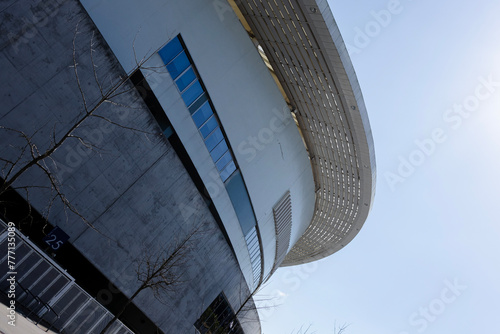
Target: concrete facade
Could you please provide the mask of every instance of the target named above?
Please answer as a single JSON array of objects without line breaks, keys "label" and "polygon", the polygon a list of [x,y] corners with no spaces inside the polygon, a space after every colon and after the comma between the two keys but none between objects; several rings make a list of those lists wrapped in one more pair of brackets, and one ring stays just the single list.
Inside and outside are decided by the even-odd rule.
[{"label": "concrete facade", "polygon": [[[71,138],[55,152],[47,165],[62,184],[62,192],[93,228],[55,201],[48,215],[49,222],[62,228],[70,237],[69,242],[75,247],[117,287],[128,297],[136,290],[139,284],[135,276],[136,261],[140,260],[145,249],[171,247],[200,225],[204,226],[188,254],[189,264],[184,267],[183,281],[173,294],[166,295],[167,303],[163,305],[146,289],[133,302],[165,333],[185,333],[194,331],[193,323],[220,292],[224,292],[234,310],[237,311],[250,292],[232,250],[198,190],[167,139],[160,133],[158,125],[131,83],[127,82],[122,89],[128,92],[112,100],[118,104],[106,103],[99,108],[98,115],[108,118],[118,126],[97,117],[88,118],[74,133],[86,143],[96,146],[91,150],[77,138]],[[95,65],[99,82],[105,91],[126,74],[87,14],[78,1],[42,2],[13,1],[2,9],[0,57],[2,76],[0,125],[33,134],[33,141],[41,151],[49,145],[52,129],[58,138],[83,112],[82,90],[88,106],[94,105],[101,97],[92,69]],[[1,158],[14,158],[20,153],[14,146],[21,144],[23,139],[4,129],[1,133],[1,142],[10,144],[0,147]],[[44,215],[51,192],[33,189],[29,195],[29,202]],[[32,168],[16,185],[28,184],[47,185],[47,181],[40,169]],[[254,319],[242,325],[248,333],[261,331],[255,309],[244,316]],[[74,71],[73,50],[75,49],[79,86]],[[20,226],[21,231],[30,234],[30,226]]]},{"label": "concrete facade", "polygon": [[237,219],[229,197],[206,148],[176,87],[166,70],[156,70],[165,65],[155,51],[180,33],[211,98],[231,145],[247,187],[259,228],[263,246],[264,277],[268,275],[273,267],[276,243],[274,222],[272,208],[286,192],[290,191],[293,205],[291,246],[296,242],[310,223],[314,209],[315,191],[310,161],[299,132],[285,101],[258,52],[236,15],[225,1],[188,0],[184,1],[160,1],[150,0],[139,3],[132,1],[121,2],[118,10],[115,1],[83,0],[83,4],[120,62],[127,71],[133,69],[137,60],[148,58],[147,67],[157,69],[153,71],[144,70],[145,76],[179,136],[205,184],[218,211],[234,247],[240,264],[250,286],[256,287],[250,278],[251,268],[249,256],[240,227],[234,223]]}]

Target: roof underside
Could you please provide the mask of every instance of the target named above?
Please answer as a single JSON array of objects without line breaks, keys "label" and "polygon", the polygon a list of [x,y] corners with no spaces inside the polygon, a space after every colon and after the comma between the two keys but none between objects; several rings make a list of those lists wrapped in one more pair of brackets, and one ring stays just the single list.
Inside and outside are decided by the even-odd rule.
[{"label": "roof underside", "polygon": [[310,262],[327,256],[339,250],[352,240],[366,220],[373,199],[375,180],[375,163],[372,136],[363,99],[356,76],[339,31],[326,0],[248,0],[236,2],[241,12],[266,54],[276,75],[292,105],[297,111],[296,116],[307,147],[312,166],[316,189],[316,200],[313,218],[307,230],[289,252],[282,265],[286,266]]}]

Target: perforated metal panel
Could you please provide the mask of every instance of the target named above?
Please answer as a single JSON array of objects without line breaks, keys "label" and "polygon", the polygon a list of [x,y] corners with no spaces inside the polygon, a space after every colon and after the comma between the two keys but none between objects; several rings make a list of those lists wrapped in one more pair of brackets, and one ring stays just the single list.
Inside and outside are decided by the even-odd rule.
[{"label": "perforated metal panel", "polygon": [[364,104],[354,72],[343,43],[326,1],[302,0],[249,0],[236,2],[244,17],[264,50],[275,73],[292,105],[297,111],[296,116],[307,147],[312,166],[316,189],[316,201],[313,219],[303,235],[290,251],[282,265],[291,265],[309,262],[329,255],[346,245],[357,233],[366,219],[371,204],[374,191],[374,181],[375,165],[372,139]]}]

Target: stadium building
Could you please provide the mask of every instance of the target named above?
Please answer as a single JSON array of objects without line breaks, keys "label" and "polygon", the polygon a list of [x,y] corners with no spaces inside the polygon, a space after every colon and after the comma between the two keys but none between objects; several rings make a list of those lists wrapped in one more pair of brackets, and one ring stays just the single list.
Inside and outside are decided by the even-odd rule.
[{"label": "stadium building", "polygon": [[[371,132],[362,94],[345,46],[326,0],[167,0],[123,1],[111,0],[13,0],[2,3],[0,61],[2,70],[0,126],[3,185],[10,186],[0,194],[2,222],[2,302],[9,303],[11,284],[7,280],[14,271],[16,310],[45,326],[62,333],[100,333],[115,315],[120,319],[111,323],[107,333],[260,333],[260,323],[252,295],[279,267],[303,264],[329,256],[347,245],[358,234],[371,208],[375,187],[375,159]],[[166,266],[164,284],[144,286],[144,276]],[[13,224],[16,228],[15,263],[12,271],[6,256]]]}]

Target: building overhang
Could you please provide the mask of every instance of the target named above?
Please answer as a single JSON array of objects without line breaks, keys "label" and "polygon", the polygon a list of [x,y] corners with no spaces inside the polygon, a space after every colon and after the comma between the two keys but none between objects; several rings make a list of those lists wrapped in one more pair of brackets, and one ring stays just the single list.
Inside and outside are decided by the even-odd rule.
[{"label": "building overhang", "polygon": [[287,266],[306,263],[326,257],[341,249],[355,237],[364,223],[371,208],[375,191],[376,170],[373,139],[365,106],[357,78],[344,43],[326,0],[252,0],[236,2],[238,9],[263,50],[289,103],[295,110],[295,116],[309,154],[315,182],[316,200],[313,218],[302,236],[289,251],[281,266]]}]

